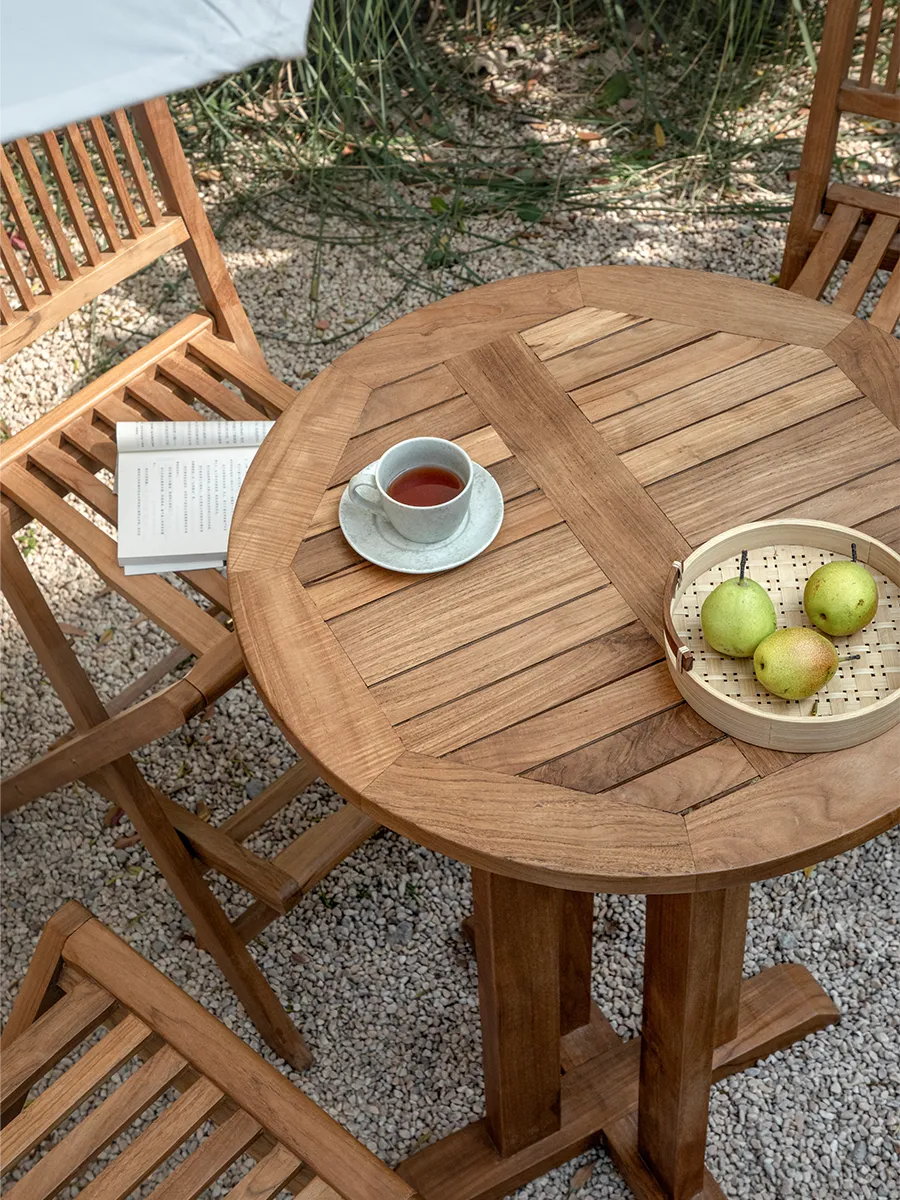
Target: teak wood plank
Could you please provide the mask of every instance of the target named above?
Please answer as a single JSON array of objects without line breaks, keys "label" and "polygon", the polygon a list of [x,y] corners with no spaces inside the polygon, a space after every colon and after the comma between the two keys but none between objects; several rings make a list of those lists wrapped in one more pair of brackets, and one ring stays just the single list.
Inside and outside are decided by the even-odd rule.
[{"label": "teak wood plank", "polygon": [[571,392],[572,398],[594,422],[669,394],[683,387],[698,383],[743,363],[760,359],[772,350],[779,348],[779,343],[715,332],[649,360],[619,371]]},{"label": "teak wood plank", "polygon": [[[649,390],[666,387],[666,394],[624,407],[619,393],[580,405],[617,454],[633,449],[777,390],[832,367],[831,360],[820,350],[790,347],[755,356],[679,387],[668,388],[671,378]],[[708,364],[693,367],[694,372],[705,371]],[[607,416],[607,409],[612,405],[617,409]],[[572,398],[580,403],[577,392]]]},{"label": "teak wood plank", "polygon": [[839,291],[833,302],[839,311],[855,314],[858,307],[894,235],[900,227],[900,216],[892,217],[879,212],[874,217],[865,235],[862,245],[852,260]]},{"label": "teak wood plank", "polygon": [[3,1077],[0,1081],[0,1101],[5,1109],[8,1103],[29,1088],[48,1070],[94,1029],[115,1006],[115,999],[89,979],[77,985],[61,1000],[41,1016],[8,1047],[4,1048]]},{"label": "teak wood plank", "polygon": [[[87,1200],[124,1200],[168,1158],[209,1117],[223,1098],[223,1093],[202,1077],[188,1087],[145,1128],[85,1187],[78,1192]],[[259,1126],[253,1121],[253,1137],[259,1130]]]},{"label": "teak wood plank", "polygon": [[388,814],[391,828],[470,865],[551,886],[583,891],[605,891],[611,881],[616,892],[646,892],[649,882],[658,891],[681,891],[693,887],[693,861],[689,854],[682,816],[603,800],[593,796],[459,763],[406,753],[366,788],[366,798]]},{"label": "teak wood plank", "polygon": [[591,343],[546,361],[545,366],[560,387],[567,391],[582,389],[594,382],[648,361],[703,338],[711,330],[703,328],[695,329],[662,321],[645,321],[627,327]]},{"label": "teak wood plank", "polygon": [[397,728],[407,749],[437,755],[442,755],[609,683],[655,662],[659,656],[659,646],[639,622],[633,621],[625,626],[415,718]]},{"label": "teak wood plank", "polygon": [[654,636],[662,642],[662,588],[671,562],[684,556],[688,548],[680,533],[648,496],[569,397],[557,385],[520,338],[509,337],[450,360],[449,367],[562,514],[572,530]]},{"label": "teak wood plank", "polygon": [[207,405],[226,419],[239,420],[258,420],[266,415],[202,369],[183,354],[178,353],[166,356],[157,366],[158,373]]},{"label": "teak wood plank", "polygon": [[592,691],[450,753],[453,761],[514,774],[525,771],[677,704],[681,698],[671,680],[665,664],[657,663]]},{"label": "teak wood plank", "polygon": [[758,773],[732,740],[724,739],[668,764],[659,767],[604,793],[602,797],[675,813],[683,813],[709,799],[756,778]]},{"label": "teak wood plank", "polygon": [[379,427],[429,409],[461,394],[458,384],[442,362],[415,373],[373,389],[359,419],[357,434],[363,434]]},{"label": "teak wood plank", "polygon": [[860,529],[888,545],[896,551],[900,553],[900,506],[894,508],[874,518],[860,524]]},{"label": "teak wood plank", "polygon": [[841,260],[863,215],[860,209],[838,203],[825,229],[791,287],[792,292],[816,300],[820,298],[834,269]]},{"label": "teak wood plank", "polygon": [[646,316],[677,323],[686,320],[697,327],[780,341],[789,341],[797,345],[823,347],[845,327],[851,318],[829,309],[823,309],[804,297],[726,275],[665,267],[610,266],[577,268],[585,303],[605,307],[626,308]]},{"label": "teak wood plank", "polygon": [[881,514],[894,498],[900,496],[900,460],[819,493],[771,515],[775,518],[805,517],[854,527]]},{"label": "teak wood plank", "polygon": [[823,490],[822,485],[846,481],[900,458],[900,435],[868,400],[857,400],[844,405],[821,416],[721,456],[650,486],[648,492],[694,546],[724,528],[763,517]]},{"label": "teak wood plank", "polygon": [[40,1093],[27,1108],[3,1129],[1,1171],[6,1173],[27,1155],[102,1083],[125,1062],[133,1056],[151,1035],[149,1027],[129,1014],[96,1044],[83,1054],[73,1066]]},{"label": "teak wood plank", "polygon": [[628,623],[634,615],[614,587],[608,586],[566,602],[530,618],[376,684],[372,690],[380,705],[395,724],[447,703],[567,651]]},{"label": "teak wood plank", "polygon": [[787,428],[828,411],[859,397],[859,388],[836,367],[728,409],[622,455],[622,462],[642,484],[646,485]]},{"label": "teak wood plank", "polygon": [[416,585],[332,620],[329,626],[368,685],[571,599],[602,586],[608,579],[568,529],[558,526],[476,559],[449,574],[425,577]]},{"label": "teak wood plank", "polygon": [[[837,337],[825,347],[827,353],[895,427],[900,427],[900,388],[896,385],[900,371],[900,342],[872,324],[853,319],[850,325]],[[891,281],[900,277],[896,269],[892,274]]]},{"label": "teak wood plank", "polygon": [[[685,821],[702,887],[771,877],[839,853],[890,828],[900,817],[900,726],[861,745],[835,753],[813,754],[757,782],[741,788],[687,815]],[[735,867],[736,861],[744,865],[740,872]]]},{"label": "teak wood plank", "polygon": [[878,328],[886,334],[890,335],[900,318],[900,276],[896,268],[889,277],[870,317],[870,324]]},{"label": "teak wood plank", "polygon": [[259,1123],[242,1111],[237,1111],[224,1121],[151,1192],[155,1200],[195,1200],[250,1147],[261,1131]]},{"label": "teak wood plank", "polygon": [[394,444],[410,438],[427,436],[455,440],[485,425],[485,421],[479,408],[465,395],[459,396],[425,410],[403,417],[392,423],[355,436],[350,440],[329,483],[329,487],[344,484],[356,473],[375,461]]},{"label": "teak wood plank", "polygon": [[556,356],[640,322],[641,318],[625,313],[606,311],[590,307],[585,307],[543,323],[530,329],[523,330],[521,336],[542,361]]},{"label": "teak wood plank", "polygon": [[265,456],[257,455],[243,482],[235,509],[228,549],[229,575],[248,569],[278,569],[289,565],[309,528],[309,524],[369,393],[369,389],[330,367],[305,389],[267,436]]},{"label": "teak wood plank", "polygon": [[164,1046],[118,1087],[62,1140],[50,1149],[6,1195],[21,1200],[28,1200],[36,1196],[52,1196],[75,1176],[106,1146],[126,1128],[175,1081],[188,1065],[186,1060],[169,1046]]},{"label": "teak wood plank", "polygon": [[[229,584],[242,650],[252,679],[266,678],[264,694],[271,713],[288,737],[293,730],[303,730],[304,751],[324,768],[328,763],[330,779],[339,778],[341,794],[355,794],[400,754],[401,742],[333,633],[323,621],[293,571],[231,574]],[[251,622],[240,622],[240,614],[252,606],[256,618]],[[303,654],[285,654],[284,646],[303,647]]]},{"label": "teak wood plank", "polygon": [[[307,590],[324,618],[328,620],[384,597],[416,585],[420,577],[400,573],[368,563],[338,576],[311,584]],[[542,493],[536,491],[511,502],[505,509],[502,525],[490,547],[491,553],[563,522],[560,514]],[[298,553],[297,562],[302,565],[305,559],[305,544]]]},{"label": "teak wood plank", "polygon": [[527,777],[585,792],[598,793],[608,790],[720,740],[723,735],[684,702],[527,772]]},{"label": "teak wood plank", "polygon": [[276,1145],[267,1155],[256,1163],[227,1194],[227,1200],[273,1200],[285,1185],[302,1167],[302,1161],[281,1145]]},{"label": "teak wood plank", "polygon": [[407,374],[436,365],[450,356],[478,346],[500,335],[526,329],[583,306],[580,284],[576,270],[562,270],[512,278],[459,293],[417,310],[393,322],[344,354],[341,359],[342,368],[374,389],[398,379],[398,368]]}]

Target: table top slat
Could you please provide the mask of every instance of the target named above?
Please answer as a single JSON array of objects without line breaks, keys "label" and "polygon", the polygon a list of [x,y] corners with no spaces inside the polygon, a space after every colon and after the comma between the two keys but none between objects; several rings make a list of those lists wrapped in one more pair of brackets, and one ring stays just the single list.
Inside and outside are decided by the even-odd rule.
[{"label": "table top slat", "polygon": [[900,454],[900,434],[868,400],[854,400],[814,418],[686,470],[648,487],[648,494],[663,508],[694,547],[723,529],[766,516],[823,490],[823,485],[837,485],[897,459]]},{"label": "table top slat", "polygon": [[520,335],[542,362],[631,326],[642,322],[644,318],[630,314],[584,307],[523,331]]},{"label": "table top slat", "polygon": [[616,787],[677,759],[692,760],[696,751],[723,739],[724,735],[683,702],[568,753],[526,772],[526,777],[582,792],[599,793]]},{"label": "table top slat", "polygon": [[662,321],[645,320],[604,336],[600,339],[548,360],[544,364],[559,386],[568,391],[583,389],[600,380],[644,363],[701,340],[710,332]]}]

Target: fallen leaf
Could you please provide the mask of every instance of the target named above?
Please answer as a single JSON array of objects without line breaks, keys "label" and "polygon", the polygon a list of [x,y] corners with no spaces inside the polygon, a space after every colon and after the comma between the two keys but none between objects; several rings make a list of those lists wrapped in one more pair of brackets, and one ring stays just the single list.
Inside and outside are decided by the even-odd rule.
[{"label": "fallen leaf", "polygon": [[315,321],[315,329],[322,331],[327,331],[330,327],[330,320],[326,318],[320,318]]},{"label": "fallen leaf", "polygon": [[208,804],[201,799],[196,802],[195,811],[196,815],[202,820],[206,822],[210,821],[211,810]]},{"label": "fallen leaf", "polygon": [[293,962],[299,965],[305,964],[308,960],[307,956],[301,952],[295,951],[291,953],[291,958]]},{"label": "fallen leaf", "polygon": [[222,179],[222,172],[216,168],[208,167],[210,168],[201,168],[195,171],[195,178],[202,182],[207,182],[218,181]]},{"label": "fallen leaf", "polygon": [[601,140],[603,135],[599,132],[595,131],[578,130],[576,135],[581,141],[588,142]]},{"label": "fallen leaf", "polygon": [[636,98],[630,97],[626,97],[618,101],[618,108],[623,112],[628,112],[636,108],[639,102]]},{"label": "fallen leaf", "polygon": [[654,136],[656,143],[659,148],[663,148],[666,143],[666,135],[660,123],[656,122],[654,126]]},{"label": "fallen leaf", "polygon": [[118,825],[123,815],[123,809],[119,806],[112,804],[108,808],[103,818],[103,826],[109,828]]},{"label": "fallen leaf", "polygon": [[576,1171],[571,1180],[569,1187],[569,1194],[573,1195],[587,1184],[593,1174],[597,1162],[592,1162],[584,1165]]},{"label": "fallen leaf", "polygon": [[20,251],[25,252],[27,249],[26,244],[21,236],[18,232],[13,232],[11,235],[10,240],[14,248]]},{"label": "fallen leaf", "polygon": [[112,640],[115,631],[112,627],[108,627],[98,636],[98,643],[102,645],[107,644]]},{"label": "fallen leaf", "polygon": [[815,865],[803,868],[803,872],[806,878],[810,878],[813,874],[815,870]]},{"label": "fallen leaf", "polygon": [[65,622],[59,622],[59,628],[65,635],[76,637],[82,637],[87,636],[87,631],[77,626],[69,624]]},{"label": "fallen leaf", "polygon": [[134,834],[132,835],[124,836],[117,839],[113,844],[115,849],[125,849],[135,845],[141,840],[139,834]]},{"label": "fallen leaf", "polygon": [[358,148],[355,144],[347,143],[342,147],[341,155],[345,157],[354,154]]}]

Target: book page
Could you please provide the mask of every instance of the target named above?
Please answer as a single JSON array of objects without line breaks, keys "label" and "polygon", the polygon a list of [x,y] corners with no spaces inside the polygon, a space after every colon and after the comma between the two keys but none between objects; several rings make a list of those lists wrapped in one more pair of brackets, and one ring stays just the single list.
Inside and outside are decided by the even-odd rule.
[{"label": "book page", "polygon": [[118,539],[118,559],[121,566],[146,563],[149,571],[167,569],[153,563],[210,556],[224,564],[232,514],[241,484],[259,446],[226,446],[201,451],[169,449],[122,455],[118,461],[119,526]]},{"label": "book page", "polygon": [[175,422],[169,421],[116,422],[117,449],[119,453],[141,451],[180,450],[245,446],[258,447],[274,423],[264,419],[256,421],[240,421],[220,420]]}]

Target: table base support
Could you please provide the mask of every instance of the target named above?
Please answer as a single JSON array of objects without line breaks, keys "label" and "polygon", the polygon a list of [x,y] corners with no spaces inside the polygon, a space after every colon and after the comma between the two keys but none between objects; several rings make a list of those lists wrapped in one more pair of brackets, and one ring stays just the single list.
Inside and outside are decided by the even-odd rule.
[{"label": "table base support", "polygon": [[[641,1161],[637,1149],[637,1112],[640,1039],[622,1043],[595,1005],[590,1023],[562,1038],[561,1129],[506,1158],[501,1158],[488,1134],[485,1120],[479,1120],[409,1157],[397,1170],[426,1200],[497,1200],[605,1139],[615,1163],[639,1200],[665,1200],[665,1196]],[[784,964],[769,968],[742,984],[737,1036],[715,1050],[712,1079],[722,1079],[813,1032],[839,1020],[839,1011],[808,971],[798,964]],[[724,1200],[724,1194],[708,1171],[703,1192],[695,1200]]]}]

